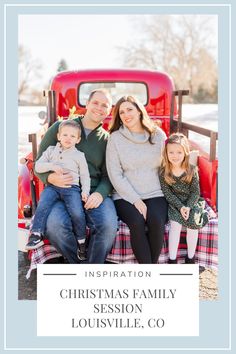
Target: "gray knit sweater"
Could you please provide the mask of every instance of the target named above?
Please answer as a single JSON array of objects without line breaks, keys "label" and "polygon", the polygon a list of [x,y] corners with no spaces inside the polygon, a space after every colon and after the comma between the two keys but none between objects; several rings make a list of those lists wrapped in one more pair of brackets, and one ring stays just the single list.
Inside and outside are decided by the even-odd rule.
[{"label": "gray knit sweater", "polygon": [[35,168],[36,172],[41,173],[52,171],[55,165],[62,167],[65,171],[70,172],[73,178],[72,185],[79,185],[79,179],[81,186],[81,190],[89,196],[90,189],[90,177],[87,163],[85,157],[84,153],[76,149],[74,146],[68,149],[62,149],[61,144],[57,142],[56,146],[49,146],[44,152],[40,158],[36,161]]},{"label": "gray knit sweater", "polygon": [[119,130],[111,134],[108,141],[106,153],[106,161],[108,174],[111,182],[115,190],[113,194],[113,199],[123,199],[133,204],[139,199],[145,199],[163,196],[158,175],[158,167],[160,164],[161,154],[166,136],[164,132],[158,127],[153,139],[154,144],[150,144],[148,140],[149,136],[147,132],[140,134],[130,132],[128,128],[122,126]]}]

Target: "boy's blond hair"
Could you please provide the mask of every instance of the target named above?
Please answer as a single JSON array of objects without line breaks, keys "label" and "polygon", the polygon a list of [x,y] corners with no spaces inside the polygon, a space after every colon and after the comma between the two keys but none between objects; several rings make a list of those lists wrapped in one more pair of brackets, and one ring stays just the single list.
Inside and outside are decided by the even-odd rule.
[{"label": "boy's blond hair", "polygon": [[77,129],[78,133],[78,138],[80,137],[81,133],[81,128],[79,124],[75,120],[67,119],[68,120],[64,120],[59,124],[58,133],[60,136],[61,131],[63,128],[64,127],[69,126],[74,128]]}]

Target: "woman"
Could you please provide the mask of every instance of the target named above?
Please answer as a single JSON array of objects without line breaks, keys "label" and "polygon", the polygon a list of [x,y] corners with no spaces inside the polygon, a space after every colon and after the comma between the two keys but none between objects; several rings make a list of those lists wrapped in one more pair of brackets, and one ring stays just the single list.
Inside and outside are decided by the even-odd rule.
[{"label": "woman", "polygon": [[160,185],[158,174],[158,168],[160,164],[161,157],[161,153],[166,137],[163,131],[152,123],[144,107],[135,97],[129,96],[124,96],[115,104],[110,130],[111,135],[108,142],[106,154],[106,161],[108,174],[115,190],[113,195],[118,216],[123,222],[127,224],[130,230],[131,242],[132,248],[138,262],[144,264],[157,263],[162,247],[164,233],[164,229],[167,218],[167,203],[163,195]]}]

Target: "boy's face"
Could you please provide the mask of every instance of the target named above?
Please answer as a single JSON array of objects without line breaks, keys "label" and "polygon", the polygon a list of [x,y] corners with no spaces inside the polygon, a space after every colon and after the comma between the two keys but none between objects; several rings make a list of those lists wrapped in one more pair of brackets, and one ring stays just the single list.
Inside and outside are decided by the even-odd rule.
[{"label": "boy's face", "polygon": [[61,144],[64,149],[67,149],[73,146],[75,146],[75,144],[79,143],[80,139],[80,131],[77,129],[73,127],[69,126],[64,126],[58,134],[57,137]]}]

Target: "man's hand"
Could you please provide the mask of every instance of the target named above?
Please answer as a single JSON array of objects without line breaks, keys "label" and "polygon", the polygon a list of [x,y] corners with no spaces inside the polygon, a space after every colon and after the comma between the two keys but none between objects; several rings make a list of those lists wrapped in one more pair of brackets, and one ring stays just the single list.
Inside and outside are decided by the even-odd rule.
[{"label": "man's hand", "polygon": [[93,193],[88,197],[87,201],[84,206],[85,209],[91,209],[99,207],[102,202],[103,202],[103,198],[101,194],[99,192],[95,192]]},{"label": "man's hand", "polygon": [[140,199],[134,203],[134,205],[136,208],[140,213],[140,215],[141,213],[146,221],[147,211],[147,207],[145,203]]},{"label": "man's hand", "polygon": [[56,164],[53,168],[53,171],[58,174],[63,174],[63,170],[64,172],[63,168],[57,165]]},{"label": "man's hand", "polygon": [[72,176],[71,174],[67,172],[63,174],[59,174],[55,172],[53,173],[51,173],[48,177],[48,181],[49,183],[54,185],[55,186],[65,188],[70,188],[72,184],[73,180]]}]

